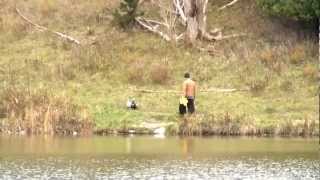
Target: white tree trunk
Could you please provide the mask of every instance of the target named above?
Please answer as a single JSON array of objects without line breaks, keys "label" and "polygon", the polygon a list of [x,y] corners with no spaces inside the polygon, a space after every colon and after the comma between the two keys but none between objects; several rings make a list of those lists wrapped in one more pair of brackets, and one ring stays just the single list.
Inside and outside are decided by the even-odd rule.
[{"label": "white tree trunk", "polygon": [[184,0],[184,9],[187,20],[187,22],[186,41],[189,43],[194,44],[197,38],[201,38],[205,36],[206,36],[206,11],[208,0]]}]

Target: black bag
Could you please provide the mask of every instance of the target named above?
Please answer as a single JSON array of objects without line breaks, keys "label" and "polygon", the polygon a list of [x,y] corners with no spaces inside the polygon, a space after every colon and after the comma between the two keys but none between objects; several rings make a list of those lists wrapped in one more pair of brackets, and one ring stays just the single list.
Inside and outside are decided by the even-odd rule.
[{"label": "black bag", "polygon": [[183,115],[186,114],[187,110],[186,106],[182,104],[179,104],[179,114]]}]

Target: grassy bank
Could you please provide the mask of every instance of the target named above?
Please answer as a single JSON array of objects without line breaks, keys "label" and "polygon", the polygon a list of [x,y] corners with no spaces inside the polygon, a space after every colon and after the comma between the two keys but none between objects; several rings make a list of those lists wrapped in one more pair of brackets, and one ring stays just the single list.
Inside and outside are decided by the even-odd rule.
[{"label": "grassy bank", "polygon": [[[214,43],[215,53],[209,54],[187,47],[182,44],[171,44],[152,34],[145,32],[138,28],[125,32],[114,27],[111,22],[111,11],[118,6],[118,1],[97,0],[93,2],[86,1],[40,0],[17,1],[1,0],[0,19],[0,92],[6,97],[6,90],[15,87],[19,91],[23,89],[36,92],[40,89],[48,89],[50,96],[70,99],[70,103],[85,108],[94,123],[94,130],[113,129],[128,129],[136,127],[145,122],[156,122],[175,123],[168,129],[173,133],[182,133],[178,126],[184,123],[177,114],[177,104],[179,95],[174,93],[146,93],[132,90],[134,89],[167,90],[180,90],[183,72],[190,71],[201,90],[213,87],[225,88],[250,89],[246,91],[238,91],[230,93],[212,92],[202,92],[197,95],[196,106],[198,114],[195,119],[194,126],[208,131],[208,134],[233,134],[223,128],[231,126],[225,118],[226,114],[234,119],[233,123],[238,129],[235,134],[246,134],[244,130],[246,126],[249,132],[260,132],[268,129],[278,135],[286,127],[296,129],[289,132],[306,132],[305,127],[312,128],[312,135],[319,134],[319,111],[317,76],[318,40],[307,29],[297,23],[278,20],[264,15],[258,10],[253,0],[241,2],[219,13],[214,10],[226,1],[222,0],[209,6],[208,23],[209,28],[222,27],[225,33],[247,33],[244,37]],[[55,31],[63,32],[79,39],[83,45],[77,46],[64,41],[49,33],[38,31],[20,18],[15,12],[16,6],[30,19]],[[138,101],[140,109],[136,111],[128,111],[125,106],[128,97],[133,97]],[[157,8],[147,2],[143,6],[144,10]],[[8,114],[11,110],[5,109],[2,122],[8,119]],[[13,100],[4,101],[3,107],[8,107]],[[27,94],[23,93],[28,103],[32,103]],[[158,16],[154,11],[145,13]],[[42,99],[42,95],[34,97]],[[211,121],[220,121],[215,124]]]},{"label": "grassy bank", "polygon": [[1,120],[0,133],[9,134],[32,134],[37,135],[41,134],[60,135],[87,135],[92,134],[93,123],[85,109],[72,103],[67,97],[58,97],[49,91],[44,89],[32,90],[20,90],[11,88],[0,92],[2,101],[0,105],[0,113],[2,118]]}]

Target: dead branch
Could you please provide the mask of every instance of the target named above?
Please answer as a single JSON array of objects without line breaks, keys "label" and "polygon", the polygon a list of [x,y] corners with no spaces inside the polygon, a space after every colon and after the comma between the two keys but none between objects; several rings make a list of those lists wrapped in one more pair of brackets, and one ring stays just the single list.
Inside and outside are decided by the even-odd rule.
[{"label": "dead branch", "polygon": [[152,20],[142,19],[145,21],[152,24],[161,25],[166,26],[164,27],[169,28],[169,25],[167,23],[163,23],[158,21]]},{"label": "dead branch", "polygon": [[186,24],[187,20],[186,16],[183,9],[183,0],[182,2],[179,0],[173,0],[173,3],[177,11],[183,22],[183,24]]},{"label": "dead branch", "polygon": [[38,30],[43,31],[47,31],[52,33],[64,39],[65,39],[70,42],[74,43],[78,45],[80,45],[80,42],[74,38],[65,34],[55,31],[53,31],[49,29],[48,28],[37,24],[33,22],[21,13],[21,11],[17,8],[15,9],[19,16],[24,20],[30,24],[36,27]]},{"label": "dead branch", "polygon": [[46,31],[49,29],[47,28],[34,23],[23,15],[18,8],[16,8],[16,12],[17,12],[19,16],[30,24],[34,26],[40,30],[41,31]]},{"label": "dead branch", "polygon": [[212,31],[211,29],[209,33],[212,35],[217,34],[222,32],[222,29],[220,28],[214,28]]},{"label": "dead branch", "polygon": [[183,38],[185,34],[186,33],[182,33],[176,37],[176,41],[178,41],[182,39],[183,39]]},{"label": "dead branch", "polygon": [[234,34],[222,36],[221,34],[213,38],[216,40],[223,40],[233,38],[244,36],[246,36],[246,34],[242,33],[240,34]]},{"label": "dead branch", "polygon": [[234,0],[225,5],[219,8],[218,10],[222,10],[228,7],[233,5],[234,4],[238,2],[238,0]]},{"label": "dead branch", "polygon": [[166,33],[162,32],[159,30],[158,29],[159,25],[153,25],[155,26],[150,25],[150,23],[144,19],[140,17],[137,17],[135,20],[144,28],[154,33],[159,35],[165,39],[166,41],[170,41],[171,39]]}]

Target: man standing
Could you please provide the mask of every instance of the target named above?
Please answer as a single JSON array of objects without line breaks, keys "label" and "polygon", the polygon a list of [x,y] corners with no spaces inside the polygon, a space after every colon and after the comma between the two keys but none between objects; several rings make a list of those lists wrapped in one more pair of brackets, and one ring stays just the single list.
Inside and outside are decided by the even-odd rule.
[{"label": "man standing", "polygon": [[187,109],[190,114],[194,113],[195,109],[195,103],[194,105],[196,90],[196,86],[195,82],[191,79],[190,73],[185,73],[184,76],[185,80],[186,79],[183,83],[183,95],[187,100]]}]

